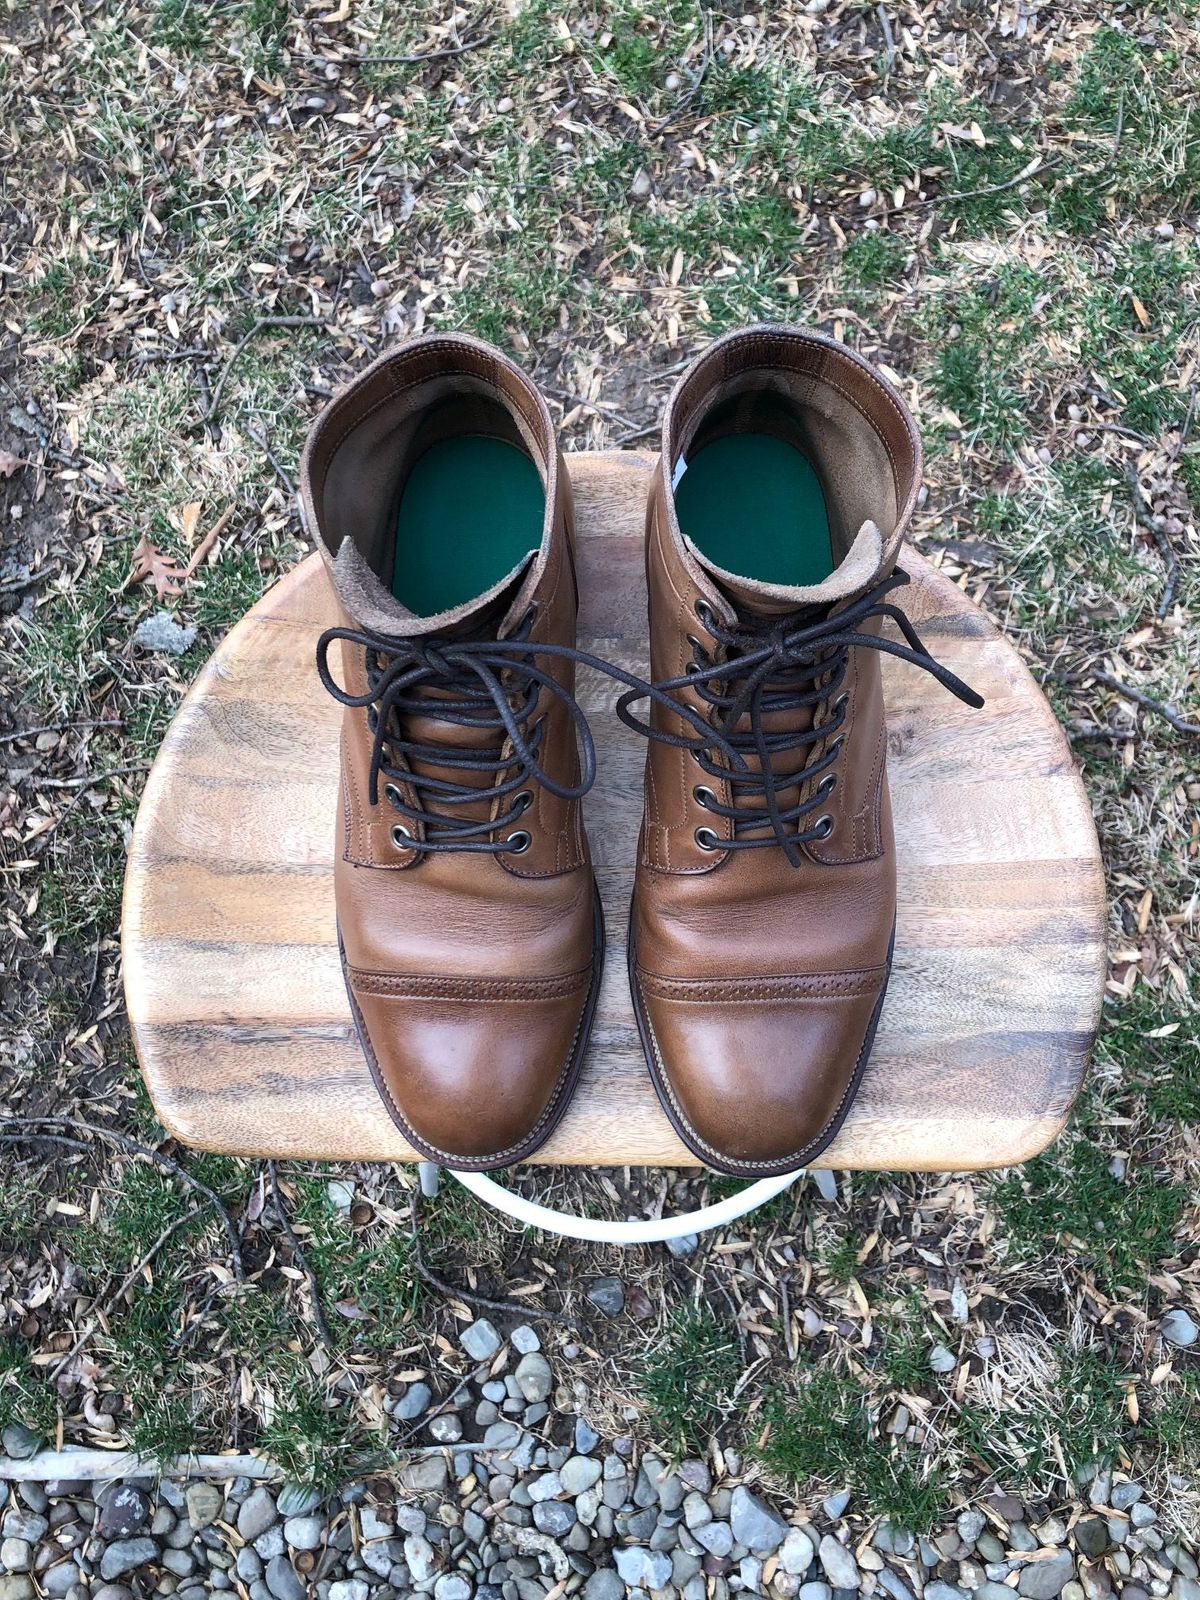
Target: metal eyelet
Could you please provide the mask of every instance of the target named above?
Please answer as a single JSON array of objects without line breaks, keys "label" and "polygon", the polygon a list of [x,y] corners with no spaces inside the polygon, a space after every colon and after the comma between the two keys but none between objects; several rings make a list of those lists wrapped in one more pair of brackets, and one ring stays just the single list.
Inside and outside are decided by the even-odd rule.
[{"label": "metal eyelet", "polygon": [[837,774],[829,773],[822,780],[818,787],[817,792],[818,796],[825,796],[832,792],[837,782]]},{"label": "metal eyelet", "polygon": [[814,825],[815,837],[820,840],[828,839],[835,830],[835,820],[830,814],[824,814],[819,817]]},{"label": "metal eyelet", "polygon": [[398,823],[393,825],[390,831],[391,842],[395,848],[403,850],[412,848],[412,833],[403,825]]},{"label": "metal eyelet", "polygon": [[693,660],[685,663],[685,671],[686,675],[691,676],[697,675],[701,670],[699,663]]},{"label": "metal eyelet", "polygon": [[711,851],[719,850],[723,847],[721,839],[711,828],[702,827],[695,830],[694,837],[696,843],[702,850]]},{"label": "metal eyelet", "polygon": [[693,797],[697,804],[706,809],[713,809],[718,803],[717,795],[708,786],[698,785],[693,788]]},{"label": "metal eyelet", "polygon": [[534,803],[534,796],[531,790],[524,789],[517,792],[512,803],[517,809],[515,814],[520,815]]},{"label": "metal eyelet", "polygon": [[711,632],[715,619],[712,610],[704,600],[697,600],[694,604],[694,612],[701,624]]},{"label": "metal eyelet", "polygon": [[844,741],[844,735],[839,734],[828,747],[826,754],[831,758],[836,756],[840,751]]},{"label": "metal eyelet", "polygon": [[402,809],[403,801],[399,789],[393,783],[387,783],[384,792],[386,798],[391,805],[398,809]]},{"label": "metal eyelet", "polygon": [[837,696],[832,706],[832,711],[835,716],[842,711],[848,703],[850,698],[849,692],[844,691]]},{"label": "metal eyelet", "polygon": [[522,854],[528,850],[532,841],[530,833],[525,830],[519,830],[508,836],[505,842],[509,851],[514,854]]}]

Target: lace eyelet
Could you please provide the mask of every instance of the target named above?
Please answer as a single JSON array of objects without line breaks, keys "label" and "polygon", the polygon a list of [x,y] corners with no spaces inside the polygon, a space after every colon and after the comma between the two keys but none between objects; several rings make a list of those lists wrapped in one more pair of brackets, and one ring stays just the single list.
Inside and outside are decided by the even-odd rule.
[{"label": "lace eyelet", "polygon": [[533,804],[534,796],[531,790],[524,789],[517,792],[512,802],[517,809],[517,815],[521,814]]},{"label": "lace eyelet", "polygon": [[710,852],[720,850],[723,846],[722,841],[712,828],[702,827],[695,830],[694,837],[696,844],[703,850]]},{"label": "lace eyelet", "polygon": [[839,734],[828,747],[826,754],[831,757],[835,757],[840,751],[844,742],[844,735]]},{"label": "lace eyelet", "polygon": [[514,854],[523,854],[529,849],[532,842],[530,833],[525,830],[519,830],[508,836],[505,842],[508,850]]},{"label": "lace eyelet", "polygon": [[401,850],[412,849],[412,835],[408,828],[398,823],[392,826],[390,832],[391,841],[394,847]]},{"label": "lace eyelet", "polygon": [[397,809],[401,809],[403,805],[402,797],[398,788],[392,782],[385,785],[385,797],[390,804]]},{"label": "lace eyelet", "polygon": [[832,708],[833,715],[836,715],[843,711],[846,706],[849,702],[850,697],[849,692],[844,691],[837,696],[833,703]]},{"label": "lace eyelet", "polygon": [[829,814],[824,814],[819,817],[814,825],[815,837],[819,840],[827,840],[835,830],[835,819]]},{"label": "lace eyelet", "polygon": [[697,675],[701,669],[699,663],[695,661],[690,661],[685,664],[685,671],[686,675],[691,676]]},{"label": "lace eyelet", "polygon": [[694,612],[701,624],[711,632],[715,620],[712,610],[704,600],[697,600],[694,604]]},{"label": "lace eyelet", "polygon": [[822,780],[816,793],[820,796],[825,796],[832,792],[835,787],[837,782],[837,774],[829,773]]},{"label": "lace eyelet", "polygon": [[686,641],[697,655],[705,650],[701,641],[691,634],[686,635]]},{"label": "lace eyelet", "polygon": [[717,795],[708,786],[698,785],[693,788],[693,797],[697,804],[706,809],[713,809],[718,803]]}]

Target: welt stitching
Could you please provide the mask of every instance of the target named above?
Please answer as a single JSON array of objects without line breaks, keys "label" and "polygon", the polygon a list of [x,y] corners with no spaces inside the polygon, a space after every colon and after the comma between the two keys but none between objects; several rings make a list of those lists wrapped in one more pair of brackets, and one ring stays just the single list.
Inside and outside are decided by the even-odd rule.
[{"label": "welt stitching", "polygon": [[[647,1030],[657,1066],[656,1075],[678,1118],[698,1147],[725,1166],[757,1172],[767,1169],[783,1170],[803,1163],[809,1153],[820,1147],[826,1131],[841,1115],[851,1096],[867,1047],[865,1039],[857,1059],[855,1070],[836,1108],[817,1135],[800,1149],[783,1157],[760,1161],[750,1161],[726,1156],[698,1134],[679,1102],[669,1081],[648,1010],[643,1006]],[[640,973],[637,981],[642,988]]]},{"label": "welt stitching", "polygon": [[[516,1156],[534,1142],[538,1133],[553,1116],[567,1083],[587,1008],[586,1004],[577,1022],[565,1061],[550,1098],[534,1126],[520,1141],[486,1157],[489,1162],[495,1162],[505,1157]],[[395,1120],[412,1142],[429,1150],[448,1165],[461,1164],[463,1159],[432,1144],[417,1133],[396,1102],[376,1059],[377,1081]],[[364,1042],[368,1039],[367,1031],[358,1006],[350,995],[361,1030]],[[475,1165],[480,1158],[469,1158],[468,1165]]]}]

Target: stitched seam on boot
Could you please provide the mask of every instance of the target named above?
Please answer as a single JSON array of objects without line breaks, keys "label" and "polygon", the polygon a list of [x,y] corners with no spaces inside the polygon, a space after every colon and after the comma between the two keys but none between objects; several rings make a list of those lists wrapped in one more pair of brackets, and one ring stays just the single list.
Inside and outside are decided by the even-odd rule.
[{"label": "stitched seam on boot", "polygon": [[[643,1003],[646,1030],[656,1061],[658,1079],[679,1120],[699,1148],[725,1166],[758,1171],[771,1168],[782,1170],[803,1164],[810,1152],[820,1148],[826,1131],[840,1116],[851,1097],[868,1043],[865,1038],[856,1061],[855,1068],[837,1106],[816,1135],[799,1150],[782,1157],[759,1160],[746,1160],[728,1156],[700,1136],[681,1106],[668,1077],[648,1010]],[[644,988],[638,972],[637,981],[644,998]]]},{"label": "stitched seam on boot", "polygon": [[587,984],[591,968],[560,977],[541,979],[498,978],[494,979],[458,979],[434,975],[387,974],[360,970],[347,966],[347,971],[353,984],[361,993],[396,998],[430,998],[469,1001],[537,1000],[557,998],[571,994]]},{"label": "stitched seam on boot", "polygon": [[732,1002],[748,998],[789,998],[860,997],[876,991],[887,968],[880,967],[849,974],[824,974],[714,980],[681,980],[664,978],[647,973],[639,974],[644,991],[662,999],[691,1003]]},{"label": "stitched seam on boot", "polygon": [[[517,1155],[532,1144],[540,1130],[554,1115],[567,1083],[587,1008],[585,1004],[578,1019],[566,1057],[551,1095],[537,1122],[519,1141],[484,1157],[462,1156],[442,1149],[420,1135],[398,1105],[375,1058],[375,1071],[373,1075],[381,1092],[403,1132],[410,1137],[410,1142],[429,1150],[438,1160],[451,1167],[457,1162],[499,1161],[506,1157]],[[363,1042],[369,1046],[369,1034],[352,992],[350,996]]]}]

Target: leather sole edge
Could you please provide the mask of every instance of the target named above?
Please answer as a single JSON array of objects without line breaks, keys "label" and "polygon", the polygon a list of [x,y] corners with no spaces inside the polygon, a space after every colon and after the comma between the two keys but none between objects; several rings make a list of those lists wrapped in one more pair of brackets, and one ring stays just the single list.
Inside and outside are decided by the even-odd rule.
[{"label": "leather sole edge", "polygon": [[653,1030],[643,1004],[637,971],[633,913],[631,909],[627,947],[628,983],[643,1053],[654,1089],[664,1114],[681,1140],[703,1165],[723,1175],[750,1180],[776,1176],[789,1170],[799,1170],[825,1151],[837,1136],[855,1100],[870,1057],[891,974],[895,940],[895,921],[892,927],[881,990],[872,1012],[856,1064],[836,1113],[812,1141],[799,1151],[761,1163],[724,1158],[707,1148],[676,1108],[659,1068],[659,1054]]},{"label": "leather sole edge", "polygon": [[559,1125],[573,1097],[592,1032],[603,972],[606,949],[603,911],[598,887],[593,877],[593,959],[589,986],[570,1054],[551,1094],[552,1114],[524,1142],[496,1156],[462,1157],[431,1147],[418,1136],[395,1101],[382,1076],[350,984],[340,926],[338,930],[339,958],[356,1035],[380,1098],[391,1119],[420,1158],[449,1169],[482,1172],[502,1170],[530,1157],[547,1141]]}]

